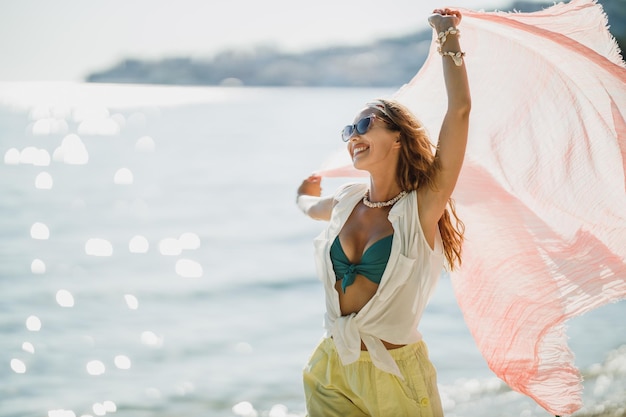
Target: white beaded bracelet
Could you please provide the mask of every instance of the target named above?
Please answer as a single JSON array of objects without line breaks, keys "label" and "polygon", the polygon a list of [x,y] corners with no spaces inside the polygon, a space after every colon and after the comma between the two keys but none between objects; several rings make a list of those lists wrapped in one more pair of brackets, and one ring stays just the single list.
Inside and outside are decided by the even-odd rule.
[{"label": "white beaded bracelet", "polygon": [[457,51],[459,52],[454,52],[450,51],[444,52],[439,48],[438,50],[439,54],[443,57],[446,56],[450,56],[456,66],[461,66],[463,62],[463,57],[465,56],[465,52]]},{"label": "white beaded bracelet", "polygon": [[443,32],[439,32],[438,35],[436,42],[441,46],[445,44],[448,35],[459,35],[460,37],[460,30],[456,28],[451,26],[447,30]]}]

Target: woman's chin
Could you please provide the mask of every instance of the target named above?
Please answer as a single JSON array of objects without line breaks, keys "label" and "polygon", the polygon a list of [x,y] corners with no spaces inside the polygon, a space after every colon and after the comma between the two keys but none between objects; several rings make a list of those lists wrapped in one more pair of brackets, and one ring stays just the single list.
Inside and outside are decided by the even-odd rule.
[{"label": "woman's chin", "polygon": [[368,171],[369,173],[368,165],[362,161],[358,157],[354,160],[353,161],[353,167],[358,170]]}]

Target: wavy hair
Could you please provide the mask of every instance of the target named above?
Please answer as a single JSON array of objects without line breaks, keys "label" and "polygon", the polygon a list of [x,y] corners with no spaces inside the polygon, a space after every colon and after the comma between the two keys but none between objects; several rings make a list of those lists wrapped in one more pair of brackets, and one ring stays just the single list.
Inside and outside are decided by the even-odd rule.
[{"label": "wavy hair", "polygon": [[[391,130],[399,131],[401,147],[396,176],[401,189],[408,191],[416,190],[425,186],[436,191],[436,184],[434,183],[435,173],[440,166],[427,133],[420,121],[413,115],[411,111],[401,104],[395,101],[383,99],[379,99],[367,104],[370,108],[379,110],[381,118],[386,122]],[[463,238],[465,227],[463,223],[456,214],[454,200],[450,197],[446,208],[438,223],[443,245],[444,253],[451,270],[461,265],[461,257]]]}]

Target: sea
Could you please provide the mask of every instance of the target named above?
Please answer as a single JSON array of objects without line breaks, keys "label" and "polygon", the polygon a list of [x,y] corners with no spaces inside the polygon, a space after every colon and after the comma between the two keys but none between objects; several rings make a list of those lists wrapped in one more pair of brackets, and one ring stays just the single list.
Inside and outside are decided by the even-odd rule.
[{"label": "sea", "polygon": [[[0,417],[78,417],[113,415],[121,417],[284,417],[305,415],[300,372],[322,335],[323,293],[315,272],[312,241],[325,224],[305,217],[294,204],[298,185],[343,145],[338,134],[368,99],[391,96],[395,89],[196,87],[96,84],[61,82],[0,82],[0,298]],[[551,415],[530,399],[510,389],[489,370],[466,327],[448,277],[444,274],[420,325],[434,362],[446,417],[530,417]],[[584,406],[576,416],[620,416],[626,411],[626,301],[605,306],[568,322],[569,343],[584,379]],[[323,193],[330,193],[348,179],[323,180]]]}]

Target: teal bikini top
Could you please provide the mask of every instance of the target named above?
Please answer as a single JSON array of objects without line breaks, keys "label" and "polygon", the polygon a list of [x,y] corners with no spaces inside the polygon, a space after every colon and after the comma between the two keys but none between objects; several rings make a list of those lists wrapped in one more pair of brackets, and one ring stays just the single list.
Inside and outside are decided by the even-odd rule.
[{"label": "teal bikini top", "polygon": [[357,274],[362,276],[379,285],[390,256],[393,234],[376,241],[363,253],[360,264],[351,264],[342,247],[338,236],[334,241],[330,249],[330,256],[337,281],[342,280],[341,287],[344,293],[349,285],[353,284]]}]

